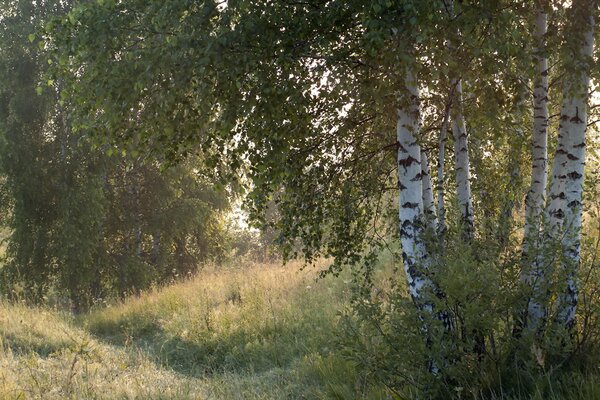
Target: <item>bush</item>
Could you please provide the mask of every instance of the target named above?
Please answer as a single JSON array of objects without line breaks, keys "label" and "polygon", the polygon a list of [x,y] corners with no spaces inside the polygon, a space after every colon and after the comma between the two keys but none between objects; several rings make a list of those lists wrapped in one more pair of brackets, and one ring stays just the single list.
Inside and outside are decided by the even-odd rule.
[{"label": "bush", "polygon": [[[598,392],[600,346],[598,252],[598,237],[594,235],[584,243],[582,253],[580,302],[577,329],[569,332],[552,324],[552,311],[549,316],[547,329],[538,333],[515,333],[514,327],[527,295],[519,280],[520,252],[516,251],[518,241],[502,246],[493,241],[480,238],[467,245],[451,232],[444,253],[437,256],[431,271],[444,296],[430,296],[435,311],[446,310],[451,316],[453,328],[446,330],[437,311],[432,314],[419,313],[408,295],[403,272],[394,267],[402,263],[395,252],[380,255],[375,268],[381,276],[365,281],[362,274],[356,274],[352,307],[346,310],[341,321],[340,346],[346,359],[356,363],[372,384],[383,385],[400,398],[417,399],[427,398],[462,399],[596,398],[587,396]],[[554,282],[560,282],[559,272],[555,270]],[[432,373],[428,370],[432,364],[440,371]]]}]

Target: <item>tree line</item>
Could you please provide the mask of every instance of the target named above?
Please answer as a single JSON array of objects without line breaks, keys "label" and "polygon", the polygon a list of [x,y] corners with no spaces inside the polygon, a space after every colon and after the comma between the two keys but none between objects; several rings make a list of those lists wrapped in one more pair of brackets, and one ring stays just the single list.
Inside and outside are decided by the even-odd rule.
[{"label": "tree line", "polygon": [[1,275],[4,295],[39,303],[51,296],[66,299],[59,301],[78,312],[89,308],[94,302],[138,292],[151,286],[192,274],[200,262],[222,257],[227,252],[225,212],[229,209],[230,197],[226,190],[217,190],[198,168],[192,155],[176,167],[164,169],[158,160],[145,162],[140,155],[122,152],[109,145],[95,146],[81,133],[72,131],[70,103],[61,96],[60,88],[40,87],[49,66],[47,52],[33,37],[45,21],[54,16],[62,15],[72,6],[65,2],[47,2],[11,1],[3,3],[0,40],[0,102],[2,197],[2,224],[9,232]]}]

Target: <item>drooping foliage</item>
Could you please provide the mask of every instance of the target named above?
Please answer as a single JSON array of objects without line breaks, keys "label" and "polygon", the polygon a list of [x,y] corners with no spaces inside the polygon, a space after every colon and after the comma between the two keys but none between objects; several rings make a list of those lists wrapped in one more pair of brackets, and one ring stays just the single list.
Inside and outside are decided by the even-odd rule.
[{"label": "drooping foliage", "polygon": [[[449,58],[444,42],[454,22],[440,2],[369,3],[365,2],[309,2],[305,4],[242,2],[222,4],[210,2],[124,2],[104,1],[78,6],[64,19],[49,23],[50,45],[59,49],[54,63],[77,79],[63,91],[76,102],[77,127],[92,131],[99,141],[109,140],[176,159],[191,146],[201,145],[204,157],[225,180],[241,170],[254,182],[249,201],[258,218],[263,206],[281,185],[286,189],[276,195],[283,211],[281,225],[284,238],[302,238],[307,258],[322,255],[335,256],[339,263],[356,262],[370,245],[377,243],[382,222],[372,224],[391,208],[383,204],[396,190],[396,108],[408,51],[420,60],[416,72],[429,88],[423,100],[425,134],[420,139],[428,147],[435,143],[435,129],[441,118],[436,109],[445,104],[450,87],[449,72],[467,64],[463,79],[474,98],[465,101],[465,114],[479,116],[472,133],[474,165],[479,160],[486,173],[502,174],[506,165],[486,163],[485,154],[493,145],[498,159],[509,156],[506,136],[519,121],[506,121],[505,112],[512,107],[527,57],[521,15],[527,11],[520,5],[507,6],[491,2],[463,8],[460,21],[464,33]],[[484,194],[476,202],[490,198]],[[488,135],[492,126],[497,134]]]}]

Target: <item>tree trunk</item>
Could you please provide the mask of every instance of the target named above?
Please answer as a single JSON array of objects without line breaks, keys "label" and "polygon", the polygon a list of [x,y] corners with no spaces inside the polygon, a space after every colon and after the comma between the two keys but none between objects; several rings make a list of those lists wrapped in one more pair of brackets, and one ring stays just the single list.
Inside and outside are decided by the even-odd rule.
[{"label": "tree trunk", "polygon": [[436,228],[438,224],[436,215],[432,183],[430,173],[430,169],[427,156],[425,151],[421,150],[421,165],[422,187],[422,195],[424,216],[428,228],[435,232]]},{"label": "tree trunk", "polygon": [[[438,155],[437,178],[437,207],[438,225],[437,229],[438,235],[442,238],[446,230],[444,196],[444,180],[445,148],[447,140],[448,127],[450,108],[450,102],[445,111],[440,131],[438,146]],[[451,97],[454,90],[453,88],[450,95]]]},{"label": "tree trunk", "polygon": [[470,182],[470,164],[468,146],[468,139],[466,125],[463,113],[462,102],[462,83],[460,79],[454,81],[455,89],[452,111],[452,128],[454,140],[454,145],[456,169],[456,178],[458,201],[461,212],[463,234],[466,241],[472,240],[474,233],[474,221],[472,197]]},{"label": "tree trunk", "polygon": [[398,110],[397,129],[398,151],[399,218],[400,224],[400,236],[402,245],[404,266],[411,295],[419,307],[431,311],[431,306],[424,303],[423,298],[424,290],[431,285],[431,281],[425,273],[427,256],[424,244],[421,239],[423,217],[424,213],[423,200],[423,185],[421,171],[421,150],[416,138],[420,128],[420,122],[419,97],[416,78],[410,69],[406,74],[405,82],[408,99],[408,105]]},{"label": "tree trunk", "polygon": [[[533,97],[533,111],[532,163],[531,186],[526,198],[525,225],[523,247],[523,258],[526,263],[521,274],[521,280],[530,287],[531,293],[528,299],[526,314],[520,323],[526,325],[531,332],[539,329],[540,324],[546,316],[544,286],[546,281],[543,267],[544,263],[540,256],[541,248],[540,237],[541,219],[546,198],[545,198],[547,182],[547,145],[548,113],[548,60],[545,54],[545,37],[547,30],[547,13],[543,6],[538,4],[538,8],[536,12],[536,25],[535,34],[536,46],[535,50],[536,68],[535,83]],[[533,260],[528,256],[533,255]]]},{"label": "tree trunk", "polygon": [[[450,112],[452,123],[452,129],[454,141],[456,172],[456,180],[458,196],[458,201],[462,218],[462,231],[465,241],[471,241],[474,235],[474,221],[472,197],[470,182],[470,164],[468,148],[468,138],[465,120],[463,112],[462,95],[462,79],[459,77],[452,77],[451,82],[451,107]],[[449,16],[454,19],[454,7],[453,0],[444,0],[444,5]],[[451,53],[454,47],[450,39],[446,44]],[[459,33],[458,28],[455,32]]]},{"label": "tree trunk", "polygon": [[[427,322],[433,313],[433,305],[428,297],[433,293],[434,285],[427,273],[428,257],[425,245],[421,238],[424,219],[422,166],[421,161],[421,150],[416,138],[420,129],[420,111],[419,96],[416,78],[412,70],[408,69],[405,76],[406,101],[404,106],[397,110],[398,172],[400,237],[402,248],[403,261],[410,294],[420,313],[423,324],[422,328],[427,341],[431,340],[429,326]],[[438,367],[431,361],[428,367],[431,372],[438,373]]]},{"label": "tree trunk", "polygon": [[[470,183],[470,163],[468,147],[468,137],[462,101],[462,78],[454,75],[451,79],[451,99],[450,113],[452,124],[452,130],[454,141],[455,165],[458,204],[461,212],[461,231],[464,242],[470,243],[474,236],[474,220],[472,194]],[[485,353],[485,342],[484,335],[478,331],[474,331],[474,351],[477,355],[480,360]],[[454,7],[453,0],[444,0],[444,5],[450,18],[454,20]],[[449,38],[446,45],[450,51],[452,57],[454,57],[454,46]],[[460,31],[457,27],[456,32],[457,36],[460,37]]]},{"label": "tree trunk", "polygon": [[562,202],[564,218],[563,222],[562,265],[562,271],[566,277],[566,289],[558,296],[557,313],[557,321],[568,329],[572,329],[574,325],[578,298],[576,276],[580,260],[580,248],[582,213],[582,199],[585,159],[585,136],[587,125],[587,114],[590,78],[589,73],[589,61],[593,55],[594,9],[594,0],[582,0],[573,2],[572,32],[567,38],[577,50],[574,55],[575,65],[569,69],[565,81],[561,111],[561,124],[559,130],[559,136],[560,148],[565,151],[563,168],[560,175],[564,190],[562,193],[564,198]]}]

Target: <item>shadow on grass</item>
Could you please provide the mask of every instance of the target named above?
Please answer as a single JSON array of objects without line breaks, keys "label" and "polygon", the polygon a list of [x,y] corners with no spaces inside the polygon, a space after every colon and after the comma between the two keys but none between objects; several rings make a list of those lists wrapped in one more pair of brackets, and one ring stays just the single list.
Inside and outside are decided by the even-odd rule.
[{"label": "shadow on grass", "polygon": [[150,323],[140,325],[133,331],[125,326],[115,329],[90,329],[96,338],[108,344],[135,349],[142,352],[160,366],[191,377],[197,377],[222,373],[263,373],[275,369],[285,369],[309,356],[329,354],[327,337],[310,332],[310,327],[298,322],[290,325],[280,324],[265,326],[260,329],[246,330],[242,328],[225,334],[211,331],[203,331],[187,337],[176,336],[164,331],[158,324]]},{"label": "shadow on grass", "polygon": [[46,358],[55,353],[69,349],[69,350],[73,349],[75,345],[73,341],[69,340],[64,340],[50,341],[43,337],[33,336],[25,337],[9,333],[3,335],[2,339],[2,343],[5,349],[9,349],[13,353],[17,355],[28,355],[33,353],[42,358]]}]

